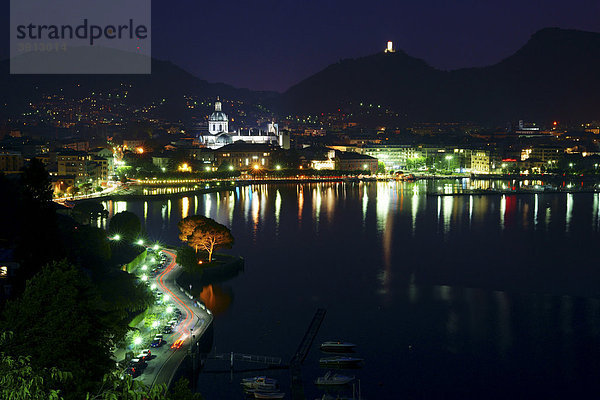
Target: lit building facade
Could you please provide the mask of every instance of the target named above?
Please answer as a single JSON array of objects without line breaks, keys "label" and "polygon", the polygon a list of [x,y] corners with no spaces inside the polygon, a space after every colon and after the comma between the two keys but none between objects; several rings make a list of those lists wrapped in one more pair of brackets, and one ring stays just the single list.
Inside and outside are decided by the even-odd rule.
[{"label": "lit building facade", "polygon": [[229,130],[229,120],[226,114],[222,110],[222,104],[218,99],[215,103],[215,111],[210,115],[208,123],[208,133],[198,135],[200,144],[211,149],[218,149],[224,146],[240,141],[246,143],[256,144],[273,145],[288,149],[290,145],[288,132],[279,132],[278,124],[273,122],[268,124],[266,130],[258,129],[247,129],[231,132]]}]

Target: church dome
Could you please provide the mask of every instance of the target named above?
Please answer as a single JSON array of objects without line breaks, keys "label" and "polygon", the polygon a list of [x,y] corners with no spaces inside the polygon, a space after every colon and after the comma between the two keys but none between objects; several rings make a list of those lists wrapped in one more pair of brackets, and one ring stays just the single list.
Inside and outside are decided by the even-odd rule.
[{"label": "church dome", "polygon": [[227,117],[225,113],[222,112],[222,105],[218,98],[217,97],[217,101],[215,103],[215,110],[211,115],[209,119],[211,121],[222,122],[227,121]]},{"label": "church dome", "polygon": [[227,117],[226,114],[221,111],[216,111],[212,113],[209,119],[211,121],[227,121]]}]

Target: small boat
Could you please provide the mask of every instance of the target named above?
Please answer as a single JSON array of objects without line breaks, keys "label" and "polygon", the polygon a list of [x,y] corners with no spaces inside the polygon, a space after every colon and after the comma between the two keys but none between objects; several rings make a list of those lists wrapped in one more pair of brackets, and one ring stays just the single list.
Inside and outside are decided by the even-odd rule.
[{"label": "small boat", "polygon": [[322,358],[318,362],[323,365],[348,366],[354,366],[362,362],[365,359],[355,357],[341,356],[335,356]]},{"label": "small boat", "polygon": [[255,391],[254,394],[254,398],[259,399],[282,399],[285,397],[285,393],[277,392],[265,392]]},{"label": "small boat", "polygon": [[330,394],[324,394],[323,396],[315,399],[316,400],[353,400],[351,399],[353,398],[344,396],[342,397],[338,396],[334,396]]},{"label": "small boat", "polygon": [[353,375],[352,377],[339,374],[334,374],[330,371],[323,376],[316,379],[315,382],[318,385],[344,385],[354,380],[355,378]]},{"label": "small boat", "polygon": [[323,351],[332,352],[351,352],[356,346],[355,344],[347,342],[341,341],[328,341],[321,344],[319,348]]},{"label": "small boat", "polygon": [[278,386],[277,380],[275,379],[264,376],[256,376],[258,377],[246,378],[242,379],[241,385],[245,388],[249,389],[270,390],[275,390]]}]

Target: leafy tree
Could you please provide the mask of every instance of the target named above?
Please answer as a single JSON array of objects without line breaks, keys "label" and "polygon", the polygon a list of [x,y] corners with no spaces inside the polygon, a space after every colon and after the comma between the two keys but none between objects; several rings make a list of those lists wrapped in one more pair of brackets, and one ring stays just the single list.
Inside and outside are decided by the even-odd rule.
[{"label": "leafy tree", "polygon": [[234,244],[234,239],[230,231],[226,226],[222,225],[211,219],[203,216],[203,222],[199,224],[188,238],[187,242],[191,247],[195,248],[196,252],[200,249],[205,250],[208,254],[208,259],[209,263],[212,262],[212,257],[213,251],[219,248],[229,248]]},{"label": "leafy tree", "polygon": [[203,400],[203,397],[198,393],[193,393],[190,389],[190,381],[184,378],[180,378],[174,385],[168,397],[169,400]]},{"label": "leafy tree", "polygon": [[103,205],[100,202],[88,200],[76,203],[72,210],[72,216],[80,223],[85,224],[89,224],[99,218],[105,218],[108,214]]},{"label": "leafy tree", "polygon": [[30,206],[34,204],[43,208],[48,208],[52,200],[52,196],[51,181],[48,173],[45,168],[44,164],[38,158],[33,158],[22,170],[23,174],[21,180],[23,196],[23,200],[27,202]]},{"label": "leafy tree", "polygon": [[[0,353],[0,396],[2,399],[19,400],[59,400],[63,398],[60,391],[57,387],[60,382],[65,382],[72,378],[72,374],[60,371],[54,367],[40,370],[31,366],[31,356],[18,356],[14,357],[9,355],[4,351]],[[3,332],[0,336],[0,347],[3,348],[9,345],[13,337],[12,332]]]},{"label": "leafy tree", "polygon": [[169,400],[167,393],[167,387],[163,384],[154,386],[149,388],[141,382],[137,380],[133,380],[131,376],[127,375],[121,379],[117,371],[104,375],[101,387],[95,393],[88,393],[85,399],[90,400]]},{"label": "leafy tree", "polygon": [[131,212],[127,211],[123,211],[114,215],[111,219],[109,223],[109,228],[108,230],[110,235],[118,234],[124,239],[128,241],[132,241],[140,235],[141,231],[141,222],[138,216]]},{"label": "leafy tree", "polygon": [[199,215],[193,215],[187,217],[183,219],[178,223],[178,227],[180,232],[179,235],[179,239],[184,242],[187,242],[189,237],[190,237],[196,228],[200,225],[204,223],[206,217]]},{"label": "leafy tree", "polygon": [[92,388],[115,364],[111,359],[110,347],[113,343],[113,333],[103,317],[106,315],[102,301],[89,279],[73,265],[63,261],[59,263],[51,263],[29,281],[21,298],[7,303],[0,326],[4,330],[13,330],[14,338],[5,348],[7,353],[14,357],[30,356],[32,367],[41,370],[55,367],[63,371],[71,371],[74,379],[60,385],[65,398],[79,399],[84,398],[84,393]]},{"label": "leafy tree", "polygon": [[190,247],[185,246],[177,249],[177,263],[183,267],[186,272],[195,274],[202,273],[202,269],[198,268],[198,254]]}]

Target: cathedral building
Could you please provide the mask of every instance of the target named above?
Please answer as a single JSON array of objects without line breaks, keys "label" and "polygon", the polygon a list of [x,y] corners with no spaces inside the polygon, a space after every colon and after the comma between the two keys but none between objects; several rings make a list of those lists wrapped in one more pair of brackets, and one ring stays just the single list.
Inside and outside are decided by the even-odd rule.
[{"label": "cathedral building", "polygon": [[197,137],[203,146],[213,149],[218,149],[226,145],[238,142],[277,145],[283,148],[289,148],[289,133],[279,133],[278,124],[274,123],[269,123],[266,130],[256,129],[248,129],[230,132],[229,129],[229,121],[227,116],[222,110],[222,104],[218,98],[215,104],[215,110],[210,116],[208,122],[208,132],[200,133]]}]

